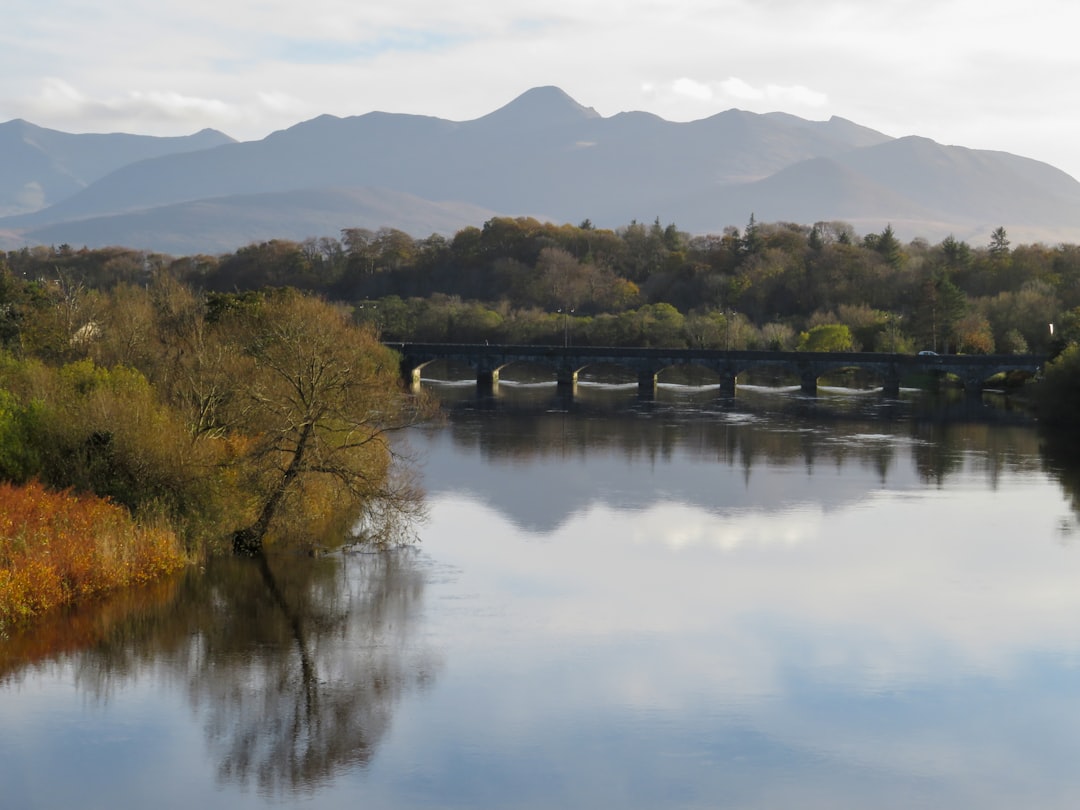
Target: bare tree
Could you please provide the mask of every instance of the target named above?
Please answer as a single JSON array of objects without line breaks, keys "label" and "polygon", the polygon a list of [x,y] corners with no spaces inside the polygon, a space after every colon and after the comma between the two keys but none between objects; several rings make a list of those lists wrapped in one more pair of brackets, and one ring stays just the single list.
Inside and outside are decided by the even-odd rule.
[{"label": "bare tree", "polygon": [[417,500],[411,486],[392,474],[391,466],[397,454],[389,435],[431,414],[430,400],[423,395],[408,395],[401,384],[396,356],[379,342],[371,330],[351,323],[341,311],[323,301],[285,291],[227,316],[219,325],[230,342],[234,342],[244,363],[231,400],[223,404],[221,416],[229,428],[254,438],[242,461],[243,467],[254,472],[253,489],[259,495],[253,523],[233,533],[233,546],[236,553],[259,554],[265,537],[291,496],[317,488],[322,498],[339,507],[356,506],[375,499],[410,510]]}]

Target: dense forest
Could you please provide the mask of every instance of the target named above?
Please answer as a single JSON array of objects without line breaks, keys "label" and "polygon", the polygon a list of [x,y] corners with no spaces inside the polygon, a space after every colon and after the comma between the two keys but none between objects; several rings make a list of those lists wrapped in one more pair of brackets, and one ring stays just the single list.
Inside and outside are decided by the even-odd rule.
[{"label": "dense forest", "polygon": [[337,237],[252,244],[230,254],[178,258],[123,249],[28,248],[5,255],[9,277],[51,285],[52,295],[143,284],[162,271],[190,287],[210,292],[240,292],[280,286],[308,291],[350,306],[357,320],[376,323],[384,339],[606,345],[642,345],[702,347],[996,353],[1050,352],[1074,337],[1080,326],[1080,246],[1011,245],[1004,229],[999,227],[988,245],[974,246],[951,237],[934,246],[918,239],[903,245],[890,228],[860,237],[844,222],[758,224],[752,216],[744,230],[729,228],[721,235],[691,236],[672,225],[632,223],[616,230],[544,223],[530,218],[496,218],[447,238],[437,235],[418,239],[395,229],[346,229]]}]

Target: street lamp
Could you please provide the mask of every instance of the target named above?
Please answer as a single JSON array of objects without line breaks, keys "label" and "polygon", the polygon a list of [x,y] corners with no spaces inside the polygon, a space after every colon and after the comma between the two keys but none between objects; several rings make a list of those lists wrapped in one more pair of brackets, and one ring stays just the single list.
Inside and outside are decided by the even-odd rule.
[{"label": "street lamp", "polygon": [[372,302],[368,299],[364,299],[364,302],[359,304],[357,307],[358,310],[370,310],[367,312],[360,312],[358,315],[358,320],[375,322],[378,317],[378,306],[377,302]]},{"label": "street lamp", "polygon": [[568,321],[569,315],[575,312],[575,308],[567,308],[565,311],[562,307],[555,311],[559,314],[563,315],[564,327],[564,348],[569,346],[569,340]]}]

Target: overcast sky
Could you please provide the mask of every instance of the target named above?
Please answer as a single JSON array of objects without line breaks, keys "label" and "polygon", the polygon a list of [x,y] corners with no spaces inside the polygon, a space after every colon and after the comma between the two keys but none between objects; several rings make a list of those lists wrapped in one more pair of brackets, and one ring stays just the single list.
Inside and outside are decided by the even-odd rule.
[{"label": "overcast sky", "polygon": [[627,110],[646,110],[677,122],[703,118],[733,107],[756,112],[783,111],[818,121],[838,115],[894,136],[924,135],[942,143],[1008,151],[1049,162],[1080,179],[1080,5],[1072,0],[817,0],[460,0],[456,3],[430,0],[108,0],[4,0],[0,33],[0,122],[15,118],[70,132],[124,131],[145,134],[186,134],[211,126],[244,141],[325,113],[345,116],[380,110],[467,120],[489,113],[533,86],[556,85],[606,117]]}]

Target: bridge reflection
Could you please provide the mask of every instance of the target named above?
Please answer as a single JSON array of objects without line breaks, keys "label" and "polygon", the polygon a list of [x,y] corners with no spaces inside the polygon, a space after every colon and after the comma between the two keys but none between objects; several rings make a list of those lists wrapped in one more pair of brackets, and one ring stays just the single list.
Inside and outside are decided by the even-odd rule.
[{"label": "bridge reflection", "polygon": [[1039,372],[1047,359],[1045,355],[916,355],[861,352],[827,352],[735,351],[700,349],[413,343],[386,343],[400,354],[402,376],[409,385],[419,385],[422,368],[435,361],[444,360],[466,365],[475,371],[477,386],[491,388],[498,384],[500,372],[515,362],[550,368],[558,385],[572,392],[581,371],[594,366],[621,366],[636,374],[640,395],[649,396],[655,393],[658,375],[668,367],[695,366],[718,374],[720,396],[735,396],[738,374],[759,369],[797,376],[803,393],[815,394],[820,377],[851,369],[865,370],[880,379],[883,394],[897,396],[902,380],[919,374],[937,378],[954,376],[970,396],[979,396],[988,380],[1004,372],[1032,376]]}]

